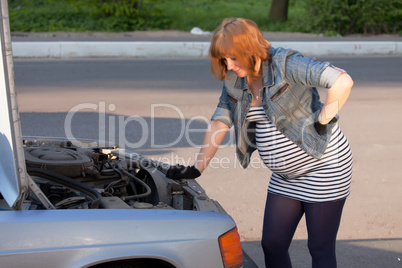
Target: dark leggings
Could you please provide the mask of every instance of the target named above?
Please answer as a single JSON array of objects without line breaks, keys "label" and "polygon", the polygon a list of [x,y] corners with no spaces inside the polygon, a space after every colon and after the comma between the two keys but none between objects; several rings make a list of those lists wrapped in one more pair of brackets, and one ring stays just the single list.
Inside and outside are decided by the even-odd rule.
[{"label": "dark leggings", "polygon": [[308,245],[309,251],[312,257],[312,268],[318,268],[323,267],[328,268],[332,268],[336,267],[335,243],[345,199],[333,202],[313,203],[308,203],[269,193],[267,197],[263,226],[262,245],[265,257],[266,267],[273,268],[279,267],[282,268],[292,267],[288,250],[297,226],[304,213],[305,213],[308,235]]}]

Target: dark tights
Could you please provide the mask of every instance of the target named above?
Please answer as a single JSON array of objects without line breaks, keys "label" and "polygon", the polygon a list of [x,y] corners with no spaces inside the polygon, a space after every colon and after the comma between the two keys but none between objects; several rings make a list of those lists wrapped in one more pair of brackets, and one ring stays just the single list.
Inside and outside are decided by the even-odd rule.
[{"label": "dark tights", "polygon": [[264,218],[262,241],[262,246],[264,251],[266,267],[273,268],[279,267],[284,268],[292,267],[288,250],[297,226],[304,213],[305,215],[308,234],[308,245],[309,251],[312,257],[312,268],[332,268],[336,267],[335,243],[345,199],[333,202],[315,203],[308,203],[273,194],[268,194],[267,199]]}]

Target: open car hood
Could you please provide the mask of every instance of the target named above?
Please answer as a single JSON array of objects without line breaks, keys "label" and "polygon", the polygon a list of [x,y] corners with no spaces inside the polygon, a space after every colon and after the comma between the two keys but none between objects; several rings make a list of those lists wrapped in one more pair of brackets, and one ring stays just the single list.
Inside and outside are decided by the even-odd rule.
[{"label": "open car hood", "polygon": [[26,191],[28,188],[24,154],[22,144],[22,136],[14,86],[14,79],[13,64],[9,23],[7,1],[1,1],[0,10],[1,8],[0,33],[1,48],[0,67],[0,191],[10,207],[19,209],[19,201],[22,200],[23,192],[22,190]]}]

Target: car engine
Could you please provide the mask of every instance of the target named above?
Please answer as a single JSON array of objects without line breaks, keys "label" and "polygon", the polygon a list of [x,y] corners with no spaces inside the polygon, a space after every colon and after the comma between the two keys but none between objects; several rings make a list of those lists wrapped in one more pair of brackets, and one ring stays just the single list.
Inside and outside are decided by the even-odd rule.
[{"label": "car engine", "polygon": [[136,153],[120,149],[115,146],[100,146],[95,142],[80,142],[80,146],[74,145],[70,140],[30,139],[24,139],[25,159],[28,173],[34,183],[30,183],[30,189],[24,203],[28,209],[169,209],[215,211],[223,212],[221,206],[215,201],[208,198],[200,185],[194,180],[182,180],[178,181],[170,179],[164,176],[170,165],[152,160]]}]

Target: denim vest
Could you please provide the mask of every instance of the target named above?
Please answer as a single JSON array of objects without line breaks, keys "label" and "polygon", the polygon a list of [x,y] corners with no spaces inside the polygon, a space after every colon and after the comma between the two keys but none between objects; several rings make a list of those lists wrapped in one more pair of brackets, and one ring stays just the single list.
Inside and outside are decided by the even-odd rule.
[{"label": "denim vest", "polygon": [[[314,126],[323,105],[320,101],[320,97],[316,88],[317,86],[329,88],[344,71],[333,67],[329,62],[319,62],[312,58],[306,58],[296,51],[282,48],[270,48],[272,60],[263,62],[262,69],[263,86],[259,93],[265,113],[271,122],[273,122],[279,131],[310,155],[318,159],[322,157],[331,137],[332,130],[338,119],[338,115],[328,123],[325,131],[319,134]],[[223,83],[223,87],[217,108],[211,120],[219,120],[230,127],[234,127],[236,142],[236,154],[244,169],[248,166],[252,152],[256,149],[255,140],[255,123],[251,123],[245,120],[252,102],[252,94],[246,78],[239,78],[233,71],[228,71],[226,79]]]}]

